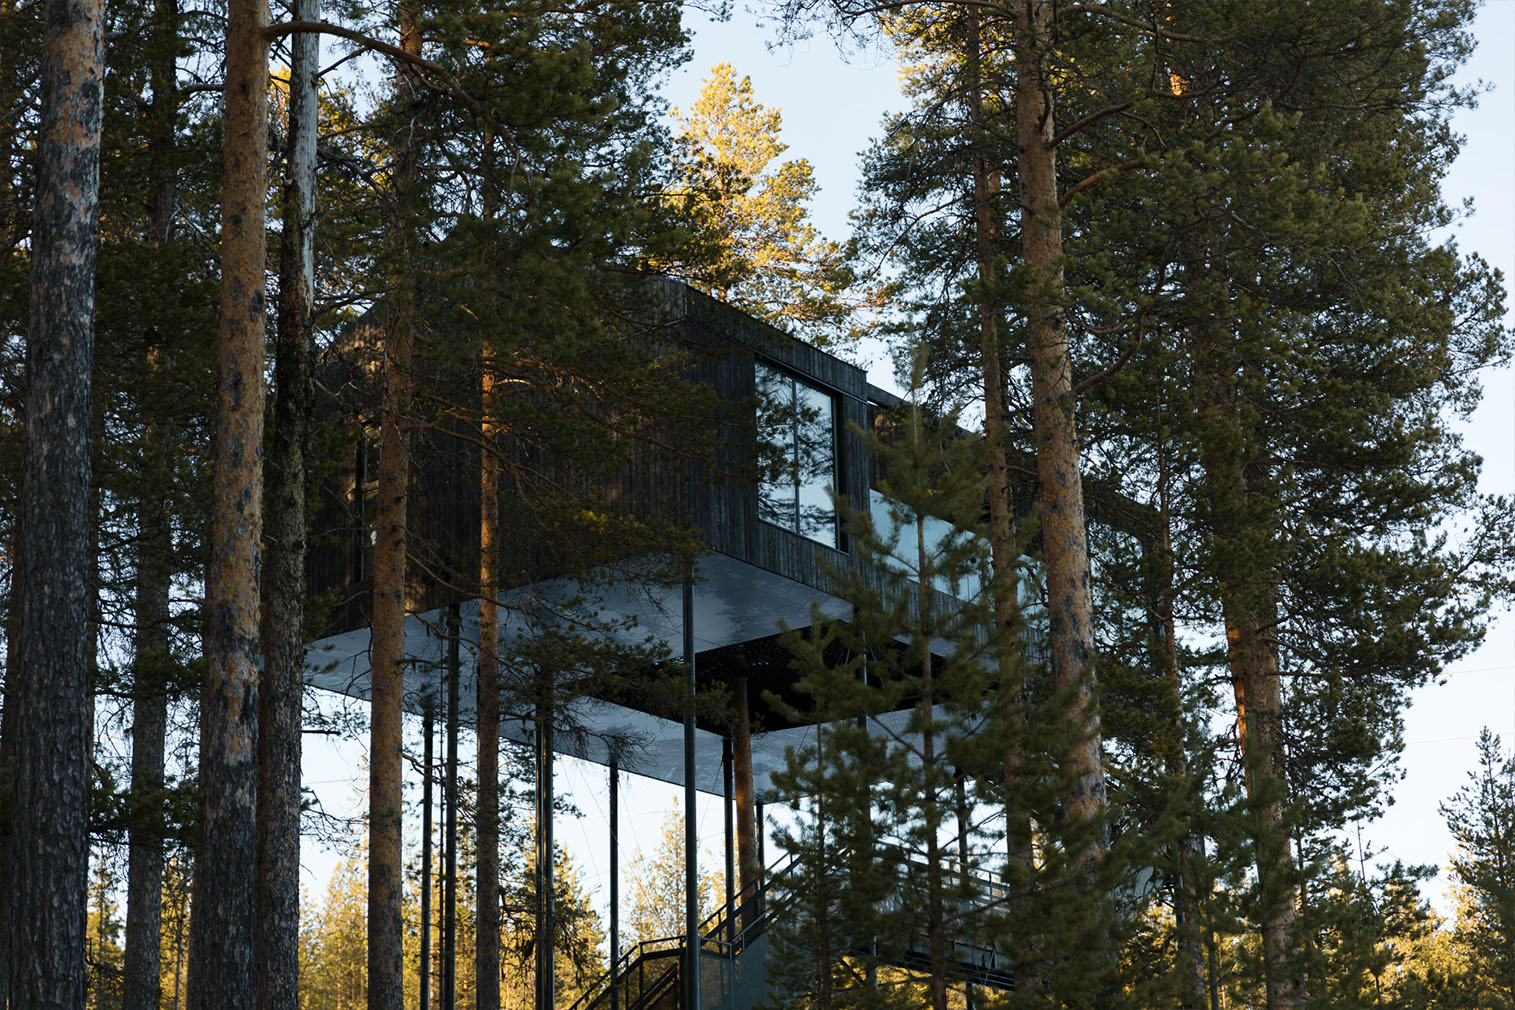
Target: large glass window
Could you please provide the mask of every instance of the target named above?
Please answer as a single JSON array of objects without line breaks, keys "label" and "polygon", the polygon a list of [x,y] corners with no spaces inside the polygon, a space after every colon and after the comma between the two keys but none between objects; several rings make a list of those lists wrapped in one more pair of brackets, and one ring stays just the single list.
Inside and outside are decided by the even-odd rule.
[{"label": "large glass window", "polygon": [[759,518],[833,548],[838,547],[838,522],[831,494],[836,485],[836,438],[835,405],[832,395],[759,361],[755,369],[758,406],[757,429],[760,467]]}]

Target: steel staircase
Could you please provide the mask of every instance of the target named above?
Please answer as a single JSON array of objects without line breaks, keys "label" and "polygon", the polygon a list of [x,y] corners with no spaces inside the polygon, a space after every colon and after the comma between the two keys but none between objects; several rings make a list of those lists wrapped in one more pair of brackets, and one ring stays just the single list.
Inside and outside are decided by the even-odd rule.
[{"label": "steel staircase", "polygon": [[[689,955],[684,935],[642,942],[621,953],[614,966],[574,1003],[569,1010],[685,1010],[682,976]],[[709,915],[698,927],[699,952],[702,963],[715,959],[729,963],[731,968],[764,971],[769,946],[764,941],[770,924],[783,912],[791,896],[787,887],[794,860],[791,856],[769,869],[755,895]],[[950,973],[953,980],[1005,990],[1013,989],[1014,979],[1007,962],[992,949],[954,938],[950,943]],[[917,937],[888,963],[909,970],[930,970],[930,957]],[[987,877],[971,875],[987,905],[1004,899],[1003,885]],[[715,1007],[726,1007],[724,1000],[701,1000]],[[743,964],[744,954],[751,955],[746,959],[756,964]]]}]

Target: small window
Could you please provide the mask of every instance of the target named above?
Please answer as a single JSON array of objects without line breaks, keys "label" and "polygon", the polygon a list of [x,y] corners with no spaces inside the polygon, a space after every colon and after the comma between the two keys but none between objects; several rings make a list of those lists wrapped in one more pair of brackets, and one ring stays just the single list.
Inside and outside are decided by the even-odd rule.
[{"label": "small window", "polygon": [[837,484],[835,402],[830,394],[788,374],[760,362],[756,366],[758,452],[761,471],[759,486],[759,518],[832,548],[838,547],[838,524],[832,493]]}]

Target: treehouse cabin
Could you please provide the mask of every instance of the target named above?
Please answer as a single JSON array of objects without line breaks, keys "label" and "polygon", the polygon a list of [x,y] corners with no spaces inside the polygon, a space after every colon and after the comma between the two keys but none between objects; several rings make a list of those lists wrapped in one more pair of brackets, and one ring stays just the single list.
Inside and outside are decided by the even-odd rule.
[{"label": "treehouse cabin", "polygon": [[[701,417],[676,419],[706,441],[700,450],[682,457],[677,447],[655,458],[637,449],[601,471],[598,487],[564,507],[583,509],[585,500],[657,513],[643,518],[692,526],[698,539],[694,580],[688,589],[669,574],[670,553],[655,544],[641,555],[603,548],[595,564],[575,568],[583,544],[556,541],[539,525],[523,537],[507,531],[501,570],[514,575],[500,593],[502,639],[506,654],[534,655],[528,640],[552,626],[609,656],[635,657],[600,697],[573,697],[555,746],[567,753],[674,783],[685,782],[680,706],[663,691],[637,692],[629,684],[661,655],[683,659],[687,622],[700,694],[715,693],[723,704],[698,708],[694,780],[699,789],[720,794],[730,685],[744,680],[752,722],[753,787],[760,797],[788,747],[808,732],[764,697],[792,698],[788,653],[779,644],[780,627],[808,628],[814,606],[829,617],[845,617],[850,606],[835,595],[838,579],[864,571],[845,534],[843,511],[887,516],[860,430],[880,428],[901,402],[867,382],[864,371],[687,287],[669,281],[658,288],[657,319],[643,334],[662,345],[692,350],[678,360],[694,383],[712,392]],[[479,443],[478,432],[431,424],[412,438],[407,704],[414,712],[439,699],[439,678],[457,644],[464,722],[470,722],[478,639]],[[327,627],[309,651],[310,681],[320,688],[366,696],[377,455],[376,436],[354,409],[349,452],[322,485],[311,564],[311,596],[327,602]],[[555,465],[530,438],[513,438],[502,450],[542,472]],[[358,386],[350,360],[334,368],[330,386]],[[508,724],[506,734],[522,742],[533,738],[529,719]],[[947,532],[946,522],[930,520],[935,536]]]},{"label": "treehouse cabin", "polygon": [[[501,433],[486,445],[479,428],[479,380],[455,360],[421,366],[416,401],[430,403],[411,439],[406,705],[412,712],[438,711],[451,672],[460,722],[473,724],[479,635],[480,466],[486,450],[500,461],[503,584],[498,592],[505,738],[536,745],[539,763],[565,753],[666,782],[694,789],[726,797],[729,854],[732,801],[760,806],[789,748],[813,739],[780,630],[810,628],[814,615],[848,617],[838,580],[879,578],[848,541],[845,514],[890,515],[862,431],[886,433],[904,405],[867,382],[864,371],[677,282],[656,282],[612,338],[640,364],[622,376],[640,403],[595,362],[553,378],[516,351],[519,397],[502,410]],[[362,360],[380,340],[380,330],[359,325],[323,385],[347,391],[340,460],[321,486],[310,570],[312,597],[326,602],[327,626],[309,651],[309,681],[322,689],[367,697],[377,455],[370,366]],[[719,922],[699,929],[700,943],[669,951],[627,951],[594,1001],[603,1006],[748,1006],[761,999],[762,916],[741,915],[729,904]],[[1090,486],[1089,515],[1111,529],[1130,531],[1140,511],[1099,486]],[[1008,976],[989,951],[962,949],[963,978],[1008,986]],[[680,965],[693,946],[718,964],[698,986]],[[938,607],[960,607],[948,584],[934,586]],[[552,686],[551,717],[544,724],[539,699],[543,680]],[[1016,491],[1018,509],[1030,509],[1036,488],[1024,482]],[[947,522],[930,519],[927,539],[949,533]],[[909,717],[902,711],[879,716],[880,726]],[[615,987],[635,976],[638,995]],[[993,882],[984,882],[985,901],[995,900]],[[690,689],[699,701],[686,722]],[[692,578],[678,559],[693,555]]]}]

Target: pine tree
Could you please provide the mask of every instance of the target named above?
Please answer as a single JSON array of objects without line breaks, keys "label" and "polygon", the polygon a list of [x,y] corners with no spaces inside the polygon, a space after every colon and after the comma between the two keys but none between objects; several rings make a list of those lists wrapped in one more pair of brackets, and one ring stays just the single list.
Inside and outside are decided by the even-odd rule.
[{"label": "pine tree", "polygon": [[[914,403],[884,423],[893,437],[869,440],[884,475],[878,484],[887,512],[848,517],[851,544],[864,565],[841,593],[854,606],[851,620],[817,621],[807,635],[790,635],[802,691],[812,699],[806,718],[819,722],[815,745],[793,750],[775,786],[793,804],[803,801],[794,828],[781,834],[779,843],[797,859],[785,889],[793,893],[775,928],[775,978],[782,1005],[864,1006],[924,1003],[943,1009],[958,973],[954,943],[998,950],[1020,977],[1032,960],[1007,946],[1006,935],[1029,925],[988,892],[987,877],[1005,870],[1007,827],[1002,817],[985,822],[985,810],[1036,809],[1026,783],[1050,770],[1026,760],[1017,779],[1024,795],[1008,796],[1001,766],[1007,745],[1028,757],[1051,740],[1024,738],[1020,699],[995,689],[1008,646],[993,603],[1010,589],[992,584],[988,533],[982,521],[985,444],[958,431],[953,413],[933,421]],[[1044,845],[1078,853],[1090,842],[1082,820]],[[920,969],[911,983],[878,984],[910,952]],[[1012,890],[1027,895],[1038,886],[1020,862],[1007,876]],[[1084,916],[1063,883],[1056,888],[1067,922]],[[1068,789],[1070,777],[1053,775],[1055,788]],[[933,642],[946,642],[947,654],[933,656]],[[1061,760],[1077,745],[1063,741]]]},{"label": "pine tree", "polygon": [[[650,853],[637,852],[629,862],[629,910],[623,925],[622,949],[629,949],[641,943],[680,937],[685,933],[685,820],[680,810],[670,810],[665,816],[657,848]],[[724,899],[725,889],[724,873],[717,869],[702,874],[696,884],[696,897],[701,922],[716,911]],[[702,857],[701,864],[708,867],[717,864],[716,860]]]},{"label": "pine tree", "polygon": [[188,851],[181,846],[167,856],[164,869],[160,923],[160,1006],[166,1005],[171,1010],[182,1010],[187,1004],[186,977],[189,931],[190,899],[192,870]]},{"label": "pine tree", "polygon": [[97,598],[103,615],[129,612],[131,668],[121,682],[108,667],[97,675],[96,691],[108,700],[118,689],[132,696],[130,793],[125,810],[128,845],[124,996],[126,1010],[155,1010],[161,999],[160,893],[167,847],[180,828],[176,812],[187,784],[169,779],[170,705],[199,686],[188,675],[185,657],[197,654],[195,608],[174,602],[174,587],[202,579],[210,473],[194,462],[207,454],[214,403],[215,265],[198,241],[202,228],[214,232],[214,198],[205,182],[216,157],[208,131],[209,103],[184,97],[177,78],[193,16],[182,16],[175,0],[111,4],[107,12],[107,36],[143,38],[142,46],[115,46],[109,50],[103,136],[101,248],[97,272],[101,303],[96,315],[98,340],[96,401],[103,429],[94,464],[101,543],[120,546],[99,552]]},{"label": "pine tree", "polygon": [[333,873],[320,906],[305,917],[301,927],[300,1005],[307,1010],[359,1010],[367,1005],[367,946],[366,942],[367,872],[364,849],[356,844]]},{"label": "pine tree", "polygon": [[103,4],[89,1],[50,0],[41,49],[41,120],[37,137],[39,161],[30,245],[30,296],[26,343],[26,427],[15,547],[20,551],[12,582],[13,624],[0,743],[0,781],[8,800],[0,820],[0,881],[9,907],[0,942],[0,996],[20,1005],[82,1006],[84,999],[84,924],[88,855],[86,810],[91,719],[88,682],[92,655],[89,524],[93,351],[103,67]]},{"label": "pine tree", "polygon": [[[487,586],[491,601],[508,587],[463,546],[428,536],[425,516],[408,523],[399,503],[411,492],[411,477],[388,467],[414,456],[480,474],[482,453],[506,473],[491,514],[503,527],[541,532],[516,538],[530,556],[512,561],[511,581],[573,573],[675,540],[673,519],[645,522],[628,496],[609,502],[602,489],[651,443],[643,439],[686,387],[674,366],[635,333],[652,317],[626,290],[624,272],[658,241],[667,214],[647,201],[660,138],[649,126],[650,81],[683,54],[676,11],[655,5],[616,5],[571,12],[525,3],[501,11],[414,4],[417,47],[425,27],[425,57],[468,101],[428,90],[436,75],[407,78],[385,111],[386,128],[400,132],[411,167],[390,166],[407,199],[388,240],[386,293],[375,316],[386,321],[373,375],[385,387],[362,409],[381,432],[375,597],[376,683],[389,683],[392,715],[397,713],[398,620],[416,586],[439,575],[451,586]],[[500,652],[492,651],[484,674],[486,723],[500,708],[488,698]],[[510,466],[524,452],[555,460],[551,468]],[[487,965],[495,942],[486,924],[479,954]],[[480,388],[488,382],[500,390],[483,413]],[[372,865],[376,875],[393,860],[376,845]],[[388,729],[375,754],[396,752],[394,733]],[[393,788],[373,793],[393,812]],[[373,888],[375,907],[394,905]],[[417,389],[406,375],[429,379]],[[506,691],[506,710],[520,700]],[[536,551],[533,542],[564,549]]]},{"label": "pine tree", "polygon": [[808,204],[818,191],[809,162],[802,159],[777,162],[787,148],[780,140],[781,113],[756,101],[749,76],[738,79],[730,62],[714,66],[693,106],[684,114],[674,110],[679,129],[675,186],[669,197],[689,222],[699,259],[674,265],[673,270],[721,300],[783,328],[804,328],[806,340],[820,344],[850,335],[850,319],[857,306],[849,291],[854,279],[839,245],[823,238],[809,221]]},{"label": "pine tree", "polygon": [[[1263,107],[1237,130],[1131,190],[1144,202],[1092,201],[1115,220],[1141,206],[1144,218],[1173,224],[1129,232],[1137,249],[1126,258],[1166,263],[1176,279],[1171,294],[1148,306],[1146,317],[1165,338],[1137,351],[1126,371],[1106,386],[1112,401],[1147,383],[1135,428],[1147,431],[1140,451],[1114,465],[1122,475],[1153,474],[1155,453],[1166,452],[1163,499],[1201,539],[1180,557],[1191,569],[1188,613],[1220,625],[1238,716],[1238,740],[1250,801],[1236,812],[1249,819],[1261,883],[1251,914],[1264,935],[1271,1004],[1301,999],[1309,929],[1292,924],[1308,894],[1328,891],[1307,878],[1331,867],[1329,831],[1379,803],[1385,752],[1395,748],[1406,686],[1466,648],[1487,593],[1499,592],[1498,555],[1486,547],[1426,543],[1416,531],[1434,515],[1460,511],[1482,527],[1472,543],[1498,543],[1439,410],[1464,398],[1454,365],[1421,370],[1430,359],[1476,361],[1498,344],[1499,294],[1479,268],[1416,238],[1442,217],[1433,179],[1444,155],[1439,83],[1462,53],[1457,10],[1431,5],[1388,10],[1314,6],[1308,17],[1285,11],[1287,29],[1310,41],[1301,51],[1326,51],[1331,38],[1352,38],[1353,46],[1330,61],[1293,61],[1288,116]],[[1184,65],[1181,86],[1205,96],[1194,111],[1217,125],[1254,100],[1245,92],[1219,100],[1211,83],[1264,72],[1279,56],[1270,20],[1259,12],[1232,43]],[[1345,63],[1360,60],[1364,70],[1350,95],[1335,91]],[[1437,306],[1433,290],[1457,292],[1452,313]],[[1361,111],[1343,120],[1339,110],[1350,100]]]},{"label": "pine tree", "polygon": [[1494,1008],[1515,1007],[1515,756],[1505,756],[1499,738],[1485,727],[1478,740],[1478,768],[1469,774],[1471,781],[1441,806],[1442,813],[1459,848],[1450,866],[1465,895],[1454,930],[1455,939],[1467,949],[1476,984]]},{"label": "pine tree", "polygon": [[200,761],[203,818],[201,847],[196,860],[195,911],[192,921],[190,1006],[198,1010],[243,1010],[254,1005],[253,947],[254,943],[258,596],[257,573],[261,534],[265,263],[264,209],[266,204],[267,44],[261,32],[269,20],[265,0],[236,0],[229,7],[226,28],[226,85],[219,370],[210,555],[206,579],[208,674],[203,688]]},{"label": "pine tree", "polygon": [[[260,640],[264,661],[259,687],[258,764],[257,914],[255,961],[259,1005],[266,1010],[295,1010],[298,986],[301,717],[304,693],[306,613],[307,487],[312,420],[312,368],[314,320],[314,238],[316,199],[319,49],[317,35],[302,32],[291,40],[277,309],[271,423],[266,447],[265,559]],[[292,12],[298,20],[315,21],[320,17],[318,0],[299,0]]]},{"label": "pine tree", "polygon": [[90,1010],[112,1010],[121,1005],[123,989],[123,954],[124,924],[115,894],[123,881],[107,853],[99,853],[93,861],[94,869],[89,888],[89,917],[86,925],[85,954],[87,965],[87,995],[85,1006]]},{"label": "pine tree", "polygon": [[[909,324],[930,335],[944,386],[993,375],[994,310],[1006,315],[999,374],[1013,378],[1047,340],[1029,338],[1038,307],[1062,307],[1081,407],[1079,432],[1113,485],[1164,512],[1170,573],[1154,566],[1108,569],[1095,633],[1102,647],[1101,687],[1120,714],[1104,738],[1109,773],[1139,784],[1157,745],[1171,755],[1163,774],[1197,800],[1209,771],[1202,745],[1181,762],[1182,719],[1156,732],[1160,713],[1177,714],[1215,652],[1158,663],[1177,692],[1159,706],[1129,656],[1155,633],[1145,612],[1155,599],[1174,619],[1229,628],[1251,797],[1231,812],[1250,821],[1265,884],[1252,923],[1267,934],[1273,1006],[1300,998],[1299,978],[1290,967],[1298,840],[1311,869],[1325,865],[1315,829],[1375,803],[1378,740],[1394,741],[1405,672],[1461,654],[1487,593],[1498,593],[1499,528],[1462,478],[1466,467],[1429,404],[1466,401],[1459,381],[1428,391],[1466,366],[1419,371],[1423,351],[1472,364],[1498,345],[1499,292],[1485,273],[1415,239],[1440,216],[1431,184],[1442,151],[1445,69],[1461,58],[1458,4],[1353,5],[1238,11],[1224,4],[1191,3],[1152,21],[1140,6],[1082,8],[1049,24],[1047,92],[1057,100],[1057,207],[1044,203],[1045,222],[1015,216],[1000,193],[1025,186],[1026,126],[1045,127],[1051,119],[1014,106],[1021,72],[1037,72],[1036,20],[1050,5],[1017,5],[1018,20],[1001,12],[901,7],[884,24],[907,45],[918,107],[897,122],[871,168],[873,247],[903,252],[912,284]],[[1413,532],[1427,495],[1477,518],[1472,548],[1420,550]],[[1016,264],[1031,227],[1051,228],[1062,220],[1064,295],[1047,300],[1058,279]],[[1148,830],[1164,816],[1159,791],[1121,789],[1124,812]],[[1019,429],[1039,404],[1022,382],[1005,380]],[[1103,406],[1144,382],[1143,409],[1112,418]],[[1335,91],[1348,64],[1377,90]],[[1285,797],[1309,781],[1308,802],[1290,812]],[[1348,513],[1347,501],[1374,502],[1370,520]],[[1418,588],[1390,594],[1372,587],[1408,581]],[[1451,291],[1454,310],[1421,297]],[[1324,636],[1303,615],[1330,614]],[[1435,470],[1415,491],[1401,477]],[[1126,556],[1156,555],[1152,538]],[[1445,578],[1458,569],[1467,574],[1458,591]],[[1283,710],[1295,712],[1298,728],[1279,725]],[[1209,530],[1214,540],[1186,539],[1184,531]],[[1406,278],[1442,277],[1424,289]],[[1170,306],[1191,305],[1181,325]],[[1341,498],[1342,480],[1364,493]],[[1391,351],[1394,337],[1423,333]],[[1004,168],[1003,184],[980,161]]]}]

